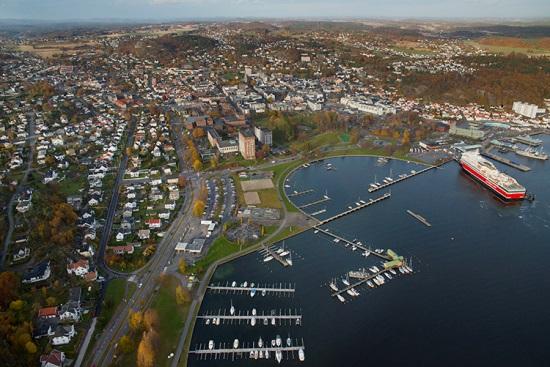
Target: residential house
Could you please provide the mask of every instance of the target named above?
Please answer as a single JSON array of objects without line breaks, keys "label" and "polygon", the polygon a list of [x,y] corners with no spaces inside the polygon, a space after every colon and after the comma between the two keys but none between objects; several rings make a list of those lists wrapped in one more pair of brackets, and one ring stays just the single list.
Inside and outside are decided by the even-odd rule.
[{"label": "residential house", "polygon": [[22,283],[30,284],[42,281],[48,279],[51,274],[50,262],[49,260],[45,260],[40,263],[28,269],[23,276]]}]

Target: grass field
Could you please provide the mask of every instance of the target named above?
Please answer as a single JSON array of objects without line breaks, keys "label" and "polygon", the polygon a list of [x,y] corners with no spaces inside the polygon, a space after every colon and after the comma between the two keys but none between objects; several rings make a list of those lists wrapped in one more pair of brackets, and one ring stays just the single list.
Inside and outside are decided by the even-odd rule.
[{"label": "grass field", "polygon": [[103,308],[100,316],[98,322],[98,329],[101,330],[111,318],[113,314],[122,300],[125,296],[126,292],[126,288],[128,285],[128,295],[126,295],[126,299],[131,294],[132,294],[136,287],[134,283],[129,283],[127,286],[127,281],[124,279],[114,279],[109,282],[106,290],[103,304]]},{"label": "grass field", "polygon": [[155,359],[156,366],[169,366],[172,361],[166,357],[171,353],[175,352],[179,339],[180,334],[185,322],[185,317],[189,309],[189,305],[181,306],[177,304],[175,294],[175,289],[179,282],[176,277],[165,277],[162,281],[161,286],[151,306],[151,308],[157,311],[160,321],[159,327],[160,345],[156,360]]},{"label": "grass field", "polygon": [[189,270],[190,273],[200,273],[207,269],[210,265],[217,260],[232,254],[240,250],[240,246],[230,241],[223,236],[216,238],[211,245],[208,250],[207,254],[193,265]]},{"label": "grass field", "polygon": [[501,54],[519,53],[532,55],[543,56],[550,56],[550,49],[544,48],[539,47],[536,43],[530,44],[526,41],[525,45],[509,46],[505,44],[500,45],[498,44],[490,44],[484,43],[477,41],[469,40],[464,43],[475,48],[479,48],[489,52]]},{"label": "grass field", "polygon": [[271,208],[275,208],[279,209],[282,208],[282,204],[278,197],[277,192],[275,188],[271,189],[263,190],[258,191],[258,192],[261,202],[259,205],[261,207]]}]

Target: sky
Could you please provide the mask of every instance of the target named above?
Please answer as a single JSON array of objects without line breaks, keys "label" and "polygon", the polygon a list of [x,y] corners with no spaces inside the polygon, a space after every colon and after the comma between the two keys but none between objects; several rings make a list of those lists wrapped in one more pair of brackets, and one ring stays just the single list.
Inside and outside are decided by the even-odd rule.
[{"label": "sky", "polygon": [[139,20],[180,20],[214,18],[341,18],[347,17],[362,18],[497,18],[518,19],[550,17],[550,0],[0,0],[0,19],[67,20],[85,20],[116,19]]}]

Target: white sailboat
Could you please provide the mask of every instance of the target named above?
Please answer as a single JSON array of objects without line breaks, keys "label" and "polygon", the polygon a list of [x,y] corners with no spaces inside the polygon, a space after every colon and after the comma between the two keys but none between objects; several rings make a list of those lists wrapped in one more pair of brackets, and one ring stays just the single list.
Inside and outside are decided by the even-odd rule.
[{"label": "white sailboat", "polygon": [[232,299],[231,301],[230,314],[232,317],[235,313],[235,308],[232,303]]},{"label": "white sailboat", "polygon": [[304,348],[300,348],[298,352],[299,360],[303,362],[305,359],[305,353],[303,349]]},{"label": "white sailboat", "polygon": [[276,359],[279,364],[281,363],[282,359],[282,351],[280,350],[276,350]]},{"label": "white sailboat", "polygon": [[210,340],[208,346],[209,350],[212,350],[214,347],[214,341],[212,340]]},{"label": "white sailboat", "polygon": [[233,346],[234,349],[237,349],[239,346],[239,341],[238,339],[234,339]]}]

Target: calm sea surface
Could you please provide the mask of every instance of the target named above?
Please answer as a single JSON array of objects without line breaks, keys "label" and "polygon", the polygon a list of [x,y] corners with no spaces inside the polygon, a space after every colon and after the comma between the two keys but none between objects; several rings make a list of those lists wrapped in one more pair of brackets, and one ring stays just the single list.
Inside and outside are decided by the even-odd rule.
[{"label": "calm sea surface", "polygon": [[[275,262],[264,263],[259,253],[248,255],[223,266],[216,271],[212,282],[242,281],[266,283],[293,282],[297,293],[291,298],[269,296],[223,295],[207,293],[199,313],[229,309],[231,300],[238,310],[298,309],[303,315],[303,326],[206,325],[198,319],[190,347],[207,344],[210,339],[230,345],[236,337],[243,343],[271,340],[278,334],[304,340],[306,361],[284,360],[280,365],[325,366],[365,366],[374,365],[407,366],[550,366],[550,162],[540,162],[509,154],[510,158],[533,168],[527,174],[497,163],[497,167],[513,176],[536,196],[536,201],[505,205],[494,198],[492,194],[463,173],[455,162],[391,186],[391,198],[326,225],[331,231],[351,240],[357,239],[374,248],[390,248],[413,261],[414,274],[398,276],[377,289],[359,288],[360,296],[344,304],[331,297],[327,283],[334,278],[340,278],[349,271],[380,264],[380,260],[371,256],[367,258],[310,230],[284,242],[293,254],[294,267],[286,268]],[[381,168],[374,157],[347,157],[329,159],[298,170],[289,177],[287,192],[314,189],[313,193],[293,198],[300,205],[320,199],[326,192],[332,200],[306,209],[310,213],[326,208],[320,219],[339,213],[357,201],[381,196],[385,190],[369,194],[368,189],[376,174],[379,182],[392,171],[393,176],[423,168],[416,164],[392,160]],[[190,354],[189,366],[276,366],[273,354],[270,360],[200,360]],[[406,213],[407,208],[418,213],[433,224],[429,229]],[[550,136],[539,136],[545,143],[546,151],[550,152]],[[331,163],[335,170],[326,170],[326,163]]]}]

